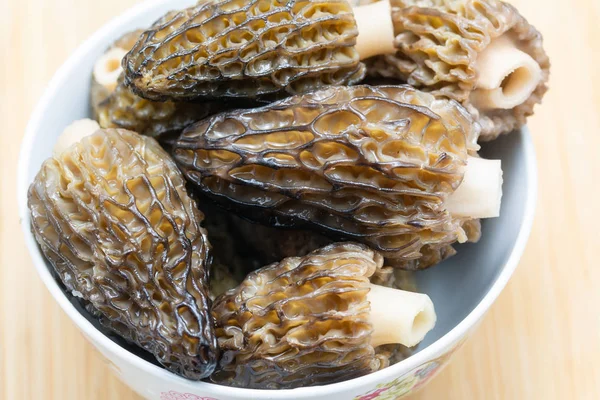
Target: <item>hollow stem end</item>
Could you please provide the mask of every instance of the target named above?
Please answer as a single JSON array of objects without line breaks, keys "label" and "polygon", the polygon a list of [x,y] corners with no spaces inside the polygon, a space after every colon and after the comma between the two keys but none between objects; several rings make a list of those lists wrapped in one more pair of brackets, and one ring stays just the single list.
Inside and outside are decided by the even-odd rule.
[{"label": "hollow stem end", "polygon": [[375,347],[386,344],[401,344],[408,347],[412,347],[420,343],[428,332],[435,326],[436,316],[433,303],[428,295],[399,290],[371,284],[369,293],[367,297],[371,305],[370,320],[373,326],[373,332],[370,343]]},{"label": "hollow stem end", "polygon": [[471,103],[476,107],[482,110],[499,109],[511,109],[524,103],[536,89],[542,79],[542,70],[538,63],[528,54],[520,50],[512,39],[505,34],[493,40],[479,55],[475,67],[478,74],[476,88],[471,95]]},{"label": "hollow stem end", "polygon": [[500,213],[502,194],[503,174],[500,160],[488,160],[475,157],[469,157],[467,161],[467,165],[462,183],[448,198],[445,203],[446,209],[453,217],[474,219],[499,217]]},{"label": "hollow stem end", "polygon": [[354,14],[358,30],[357,42],[355,47],[360,56],[361,60],[378,55],[393,54],[397,51],[393,43],[395,38],[391,12],[391,6],[388,0],[385,0],[354,8]]}]

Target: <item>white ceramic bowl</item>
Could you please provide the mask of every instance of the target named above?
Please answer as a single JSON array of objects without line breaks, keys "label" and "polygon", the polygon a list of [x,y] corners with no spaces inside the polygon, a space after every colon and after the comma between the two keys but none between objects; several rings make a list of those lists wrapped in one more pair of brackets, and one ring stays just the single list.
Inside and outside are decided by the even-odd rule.
[{"label": "white ceramic bowl", "polygon": [[378,372],[346,382],[317,387],[272,391],[233,388],[185,380],[127,350],[123,343],[102,333],[96,324],[80,306],[66,297],[50,272],[52,268],[45,260],[30,231],[30,222],[27,204],[27,190],[44,159],[51,155],[51,150],[59,134],[74,120],[90,116],[89,91],[91,73],[94,62],[114,40],[127,31],[148,26],[168,10],[188,6],[194,0],[156,0],[143,3],[115,19],[101,29],[75,52],[56,74],[31,118],[22,147],[18,172],[19,211],[26,242],[39,275],[57,302],[96,348],[108,359],[120,378],[142,396],[155,400],[234,399],[346,399],[365,400],[398,398],[421,387],[446,364],[450,356],[477,324],[505,286],[516,267],[523,251],[531,228],[536,200],[536,174],[534,149],[526,128],[484,146],[483,155],[488,158],[498,158],[502,160],[505,182],[501,218],[484,221],[482,239],[479,243],[459,246],[459,254],[433,269],[417,273],[417,280],[420,290],[430,295],[436,306],[438,321],[434,330],[429,333],[416,354],[397,364]]}]

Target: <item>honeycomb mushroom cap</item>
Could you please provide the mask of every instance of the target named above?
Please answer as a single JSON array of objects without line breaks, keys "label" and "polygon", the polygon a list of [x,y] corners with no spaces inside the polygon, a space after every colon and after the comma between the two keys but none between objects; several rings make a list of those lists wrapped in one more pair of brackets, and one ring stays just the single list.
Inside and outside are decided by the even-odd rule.
[{"label": "honeycomb mushroom cap", "polygon": [[247,388],[290,388],[338,382],[364,375],[378,369],[381,362],[370,343],[372,327],[369,321],[370,304],[367,298],[370,277],[382,266],[383,260],[378,254],[361,245],[344,243],[331,245],[300,258],[289,258],[251,273],[239,286],[216,299],[212,311],[217,326],[216,331],[222,355],[218,370],[210,377],[213,382]]},{"label": "honeycomb mushroom cap", "polygon": [[[547,89],[550,65],[548,57],[543,49],[542,36],[513,6],[498,0],[390,0],[398,53],[374,57],[366,61],[369,75],[398,78],[417,88],[457,100],[467,107],[482,127],[481,141],[492,140],[502,133],[507,133],[525,124],[527,117],[533,114],[533,107],[540,102]],[[471,105],[469,99],[477,81],[476,63],[477,57],[492,41],[505,34],[511,35],[519,49],[532,57],[542,69],[542,78],[536,89],[524,103],[512,109],[482,111]]]},{"label": "honeycomb mushroom cap", "polygon": [[[121,74],[113,91],[98,82],[94,76],[92,77],[91,101],[94,117],[99,123],[102,128],[119,128],[131,130],[141,134],[153,137],[159,140],[163,140],[174,134],[178,135],[184,128],[224,108],[224,105],[216,102],[188,103],[162,102],[153,102],[140,97],[133,93],[124,83],[124,79]],[[131,50],[144,31],[138,30],[126,34],[117,40],[109,49],[119,48],[127,51]]]},{"label": "honeycomb mushroom cap", "polygon": [[[453,256],[457,253],[452,244],[448,244],[444,241],[436,243],[429,243],[423,246],[420,251],[420,257],[413,259],[395,262],[391,264],[398,268],[408,271],[413,271],[425,269],[438,264],[447,259]],[[477,219],[472,219],[461,222],[460,242],[465,242],[474,243],[478,242],[481,236],[481,222]]]},{"label": "honeycomb mushroom cap", "polygon": [[432,95],[417,91],[409,87],[387,86],[380,87],[356,86],[331,88],[304,95],[295,96],[258,109],[224,113],[200,122],[187,129],[174,145],[173,154],[186,177],[205,193],[237,210],[247,218],[252,218],[278,226],[311,226],[331,235],[362,242],[383,253],[389,264],[401,265],[421,257],[420,250],[426,245],[444,246],[455,242],[462,233],[461,221],[453,218],[444,208],[444,200],[461,184],[469,147],[473,142],[472,123],[467,111],[453,101],[435,99]]},{"label": "honeycomb mushroom cap", "polygon": [[172,159],[161,148],[155,140],[129,131],[108,129],[98,131],[62,152],[60,156],[45,161],[29,190],[29,206],[32,218],[32,230],[42,250],[68,291],[85,300],[103,325],[153,354],[161,364],[171,371],[190,379],[198,380],[212,374],[217,361],[217,345],[209,309],[207,285],[207,268],[210,258],[206,231],[200,226],[203,217],[185,191],[184,180]]},{"label": "honeycomb mushroom cap", "polygon": [[364,77],[365,69],[354,46],[358,34],[351,6],[344,0],[292,0],[281,2],[270,0],[221,0],[201,3],[184,10],[169,12],[144,33],[140,40],[124,59],[125,82],[136,94],[151,100],[187,100],[203,97],[252,97],[277,93],[301,93],[330,85],[353,84]]},{"label": "honeycomb mushroom cap", "polygon": [[104,101],[96,107],[97,118],[102,128],[121,128],[131,130],[161,140],[167,140],[172,136],[177,136],[186,127],[224,108],[224,105],[214,102],[193,103],[171,102],[155,102],[144,99],[136,95],[127,87],[123,83],[123,78],[121,77],[114,92]]}]

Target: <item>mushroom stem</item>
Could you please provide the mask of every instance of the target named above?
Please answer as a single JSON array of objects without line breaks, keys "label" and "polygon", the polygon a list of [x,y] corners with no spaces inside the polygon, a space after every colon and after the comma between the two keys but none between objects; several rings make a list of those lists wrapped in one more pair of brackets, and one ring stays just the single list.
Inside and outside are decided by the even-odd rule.
[{"label": "mushroom stem", "polygon": [[538,86],[542,78],[542,72],[538,63],[528,54],[518,49],[514,41],[506,34],[495,39],[479,54],[475,66],[478,76],[476,87],[471,96],[471,101],[475,107],[483,110],[490,109],[511,109],[525,102]]},{"label": "mushroom stem", "polygon": [[359,34],[357,38],[357,42],[355,47],[359,54],[361,59],[365,59],[376,55],[389,54],[393,54],[397,51],[394,45],[394,29],[391,14],[391,6],[389,1],[386,0],[354,8],[354,14]]},{"label": "mushroom stem", "polygon": [[94,79],[101,85],[105,87],[108,91],[112,92],[116,87],[118,79],[122,72],[123,72],[121,64],[122,60],[127,53],[128,52],[124,49],[117,47],[109,50],[99,58],[94,66],[93,73]]},{"label": "mushroom stem", "polygon": [[489,160],[473,157],[468,157],[467,165],[464,176],[463,181],[456,191],[449,196],[445,204],[447,210],[453,217],[464,218],[491,218],[499,216],[501,206],[503,175],[500,160]]},{"label": "mushroom stem", "polygon": [[53,152],[54,157],[59,157],[63,152],[74,144],[80,141],[84,137],[92,134],[101,128],[96,121],[89,119],[82,119],[74,122],[65,129],[58,139],[54,147]]},{"label": "mushroom stem", "polygon": [[435,326],[436,316],[433,303],[428,295],[399,290],[371,284],[367,299],[371,304],[370,321],[373,326],[373,332],[371,338],[371,345],[375,347],[386,344],[401,344],[408,347],[414,346],[421,342],[427,333]]}]

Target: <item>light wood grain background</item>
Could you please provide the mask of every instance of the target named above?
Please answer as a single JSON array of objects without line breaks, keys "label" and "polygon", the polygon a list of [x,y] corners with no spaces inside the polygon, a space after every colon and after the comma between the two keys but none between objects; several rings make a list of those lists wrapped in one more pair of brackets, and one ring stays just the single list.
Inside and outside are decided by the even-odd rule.
[{"label": "light wood grain background", "polygon": [[[538,209],[531,238],[517,272],[478,330],[455,356],[451,365],[413,399],[600,399],[600,267],[598,261],[600,226],[599,196],[600,162],[600,0],[514,0],[514,4],[543,32],[553,64],[550,93],[529,123],[537,148],[540,177]],[[29,115],[51,77],[74,49],[100,26],[138,1],[134,0],[103,0],[94,2],[74,0],[0,0],[0,367],[0,399],[56,399],[61,400],[102,399],[138,399],[136,395],[114,377],[98,355],[54,302],[36,275],[24,245],[17,215],[15,174],[19,147]]]}]

